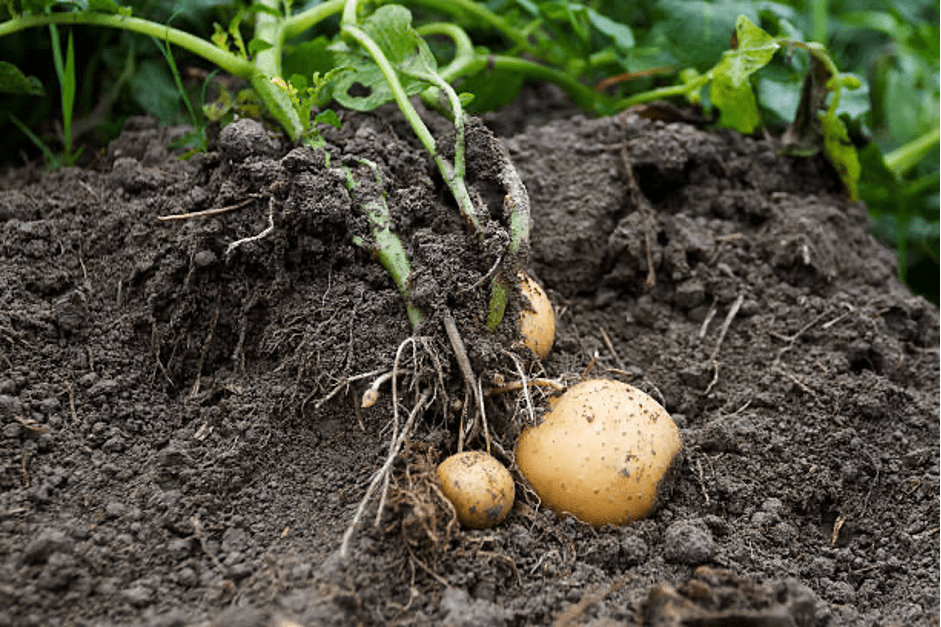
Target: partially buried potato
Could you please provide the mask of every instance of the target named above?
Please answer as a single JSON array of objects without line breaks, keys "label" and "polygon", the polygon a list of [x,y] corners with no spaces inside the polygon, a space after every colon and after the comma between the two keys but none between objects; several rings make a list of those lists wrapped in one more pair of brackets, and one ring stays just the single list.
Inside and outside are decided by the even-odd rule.
[{"label": "partially buried potato", "polygon": [[514,481],[506,467],[487,453],[476,451],[467,451],[450,456],[437,467],[437,474],[442,491],[455,507],[459,521],[466,527],[478,529],[488,528],[500,523],[512,508],[515,497]]},{"label": "partially buried potato", "polygon": [[546,293],[528,274],[521,272],[519,276],[521,293],[529,304],[529,308],[521,310],[519,319],[520,331],[524,343],[538,359],[545,359],[554,343],[555,333],[555,318],[551,302]]},{"label": "partially buried potato", "polygon": [[541,424],[522,433],[516,446],[516,460],[520,469],[545,506],[557,512],[568,512],[590,525],[623,524],[645,517],[655,508],[662,483],[681,452],[682,440],[676,425],[664,409],[648,395],[624,383],[609,380],[595,379],[576,384],[564,393]]}]

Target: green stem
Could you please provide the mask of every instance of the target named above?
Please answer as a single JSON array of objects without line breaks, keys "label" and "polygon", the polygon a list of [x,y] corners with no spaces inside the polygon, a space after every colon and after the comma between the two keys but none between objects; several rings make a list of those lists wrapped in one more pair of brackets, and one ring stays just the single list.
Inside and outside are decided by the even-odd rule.
[{"label": "green stem", "polygon": [[[422,310],[411,303],[410,294],[410,286],[411,268],[409,259],[400,239],[392,229],[392,218],[385,199],[385,192],[381,190],[378,198],[365,202],[364,206],[370,223],[373,241],[369,242],[355,235],[352,239],[356,245],[373,252],[381,264],[391,276],[405,304],[408,316],[413,328],[417,328],[425,316]],[[361,159],[361,163],[371,168],[375,176],[377,185],[382,189],[382,181],[378,166],[369,160]],[[347,188],[353,196],[357,184],[351,172],[345,168],[347,181]]]},{"label": "green stem", "polygon": [[342,31],[366,50],[379,68],[391,90],[398,106],[420,141],[435,162],[449,188],[454,196],[460,210],[477,235],[483,234],[483,229],[476,214],[476,210],[464,183],[463,177],[456,176],[455,168],[442,157],[437,150],[435,140],[407,96],[395,70],[382,51],[367,33],[354,24],[343,24]]},{"label": "green stem", "polygon": [[439,73],[442,77],[451,75],[453,71],[459,74],[459,69],[473,61],[476,55],[471,39],[463,29],[454,24],[437,22],[423,25],[416,28],[416,32],[423,37],[430,35],[444,35],[450,38],[455,46],[455,54],[450,64],[444,68],[439,69]]},{"label": "green stem", "polygon": [[886,166],[898,176],[903,176],[921,161],[923,157],[934,149],[941,139],[941,127],[936,127],[912,141],[885,155],[884,160]]},{"label": "green stem", "polygon": [[[278,87],[272,83],[266,72],[270,67],[261,68],[250,62],[220,48],[205,40],[178,29],[142,19],[127,16],[87,12],[71,12],[17,17],[0,24],[0,37],[30,28],[53,24],[60,25],[70,25],[77,24],[112,28],[145,34],[170,43],[198,55],[234,76],[249,81],[264,101],[268,109],[295,141],[303,132],[303,127],[289,97]],[[263,61],[263,65],[277,65],[269,56],[269,61]],[[280,46],[283,37],[270,42]]]},{"label": "green stem", "polygon": [[[302,121],[300,115],[290,97],[280,86],[272,83],[271,79],[275,77],[281,78],[281,61],[285,36],[284,27],[285,20],[281,17],[262,11],[256,15],[255,36],[271,45],[268,49],[260,51],[255,55],[254,66],[257,71],[251,78],[252,87],[261,95],[269,111],[279,122],[293,141],[297,141],[303,134],[309,123],[309,119]],[[258,0],[260,4],[276,10],[280,9],[280,0]],[[309,117],[309,111],[305,114]]]},{"label": "green stem", "polygon": [[699,77],[695,80],[689,83],[659,88],[640,93],[618,101],[614,104],[615,110],[622,110],[629,107],[669,97],[684,95],[699,89],[705,85],[710,81],[710,77],[708,73]]},{"label": "green stem", "polygon": [[[268,49],[258,52],[255,56],[254,65],[260,72],[270,77],[281,77],[281,64],[284,36],[284,19],[263,11],[256,13],[255,36],[271,45]],[[260,5],[278,10],[281,3],[277,0],[255,0]]]},{"label": "green stem", "polygon": [[387,4],[398,1],[404,4],[423,6],[447,15],[459,16],[469,15],[498,31],[524,51],[529,52],[535,52],[524,34],[513,27],[500,16],[488,10],[483,4],[469,0],[381,0],[379,4]]},{"label": "green stem", "polygon": [[829,4],[828,0],[812,0],[812,39],[822,44],[826,43],[828,28],[828,22]]},{"label": "green stem", "polygon": [[492,332],[496,330],[505,315],[506,306],[508,301],[509,289],[507,282],[502,273],[498,273],[491,282],[491,295],[488,308],[488,315],[486,323],[488,331]]},{"label": "green stem", "polygon": [[70,12],[16,17],[0,24],[0,37],[27,29],[51,24],[64,25],[78,24],[114,28],[148,35],[163,40],[196,54],[233,75],[249,81],[256,72],[255,68],[251,63],[217,47],[210,42],[181,30],[146,20],[127,16],[85,12]]},{"label": "green stem", "polygon": [[329,17],[342,11],[345,3],[344,0],[329,0],[297,14],[285,19],[283,25],[283,29],[285,40],[290,39],[307,31],[314,26]]},{"label": "green stem", "polygon": [[488,67],[517,73],[527,78],[554,83],[564,91],[576,105],[590,111],[603,114],[613,110],[607,98],[597,93],[581,83],[572,75],[560,70],[524,59],[502,55],[481,55],[475,53],[472,58],[462,60],[458,63],[456,58],[440,75],[447,81],[452,82],[461,76],[478,73]]}]

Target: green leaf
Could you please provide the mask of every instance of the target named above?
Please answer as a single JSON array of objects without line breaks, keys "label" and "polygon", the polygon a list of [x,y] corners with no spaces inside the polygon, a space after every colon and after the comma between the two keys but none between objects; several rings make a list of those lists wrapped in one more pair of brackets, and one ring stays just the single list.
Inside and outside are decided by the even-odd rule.
[{"label": "green leaf", "polygon": [[257,38],[253,38],[248,45],[248,54],[253,58],[258,52],[262,51],[267,50],[273,47],[270,43],[264,40]]},{"label": "green leaf", "polygon": [[516,97],[523,84],[523,77],[521,73],[497,69],[480,72],[466,77],[461,84],[461,89],[472,93],[475,97],[470,106],[470,110],[478,114],[499,109],[513,101]]},{"label": "green leaf", "polygon": [[742,15],[736,20],[735,31],[736,48],[725,52],[721,60],[712,71],[713,80],[710,90],[710,101],[720,109],[720,123],[744,133],[750,133],[758,126],[760,119],[757,103],[749,78],[754,72],[763,67],[772,59],[779,46],[773,38],[754,24],[746,16]]},{"label": "green leaf", "polygon": [[298,75],[309,77],[316,73],[325,74],[334,68],[334,54],[327,48],[330,42],[326,37],[320,36],[313,40],[292,46],[286,46],[282,66],[282,75],[287,76]]},{"label": "green leaf", "polygon": [[824,150],[828,159],[837,171],[848,193],[850,200],[858,200],[859,196],[858,187],[861,171],[861,166],[855,147],[850,140],[845,125],[839,116],[823,114],[821,118],[824,141]]},{"label": "green leaf", "polygon": [[754,24],[743,15],[738,17],[735,28],[737,47],[724,53],[723,58],[713,71],[715,80],[719,78],[730,83],[733,87],[738,88],[747,83],[750,75],[767,64],[772,58],[780,46],[772,37]]},{"label": "green leaf", "polygon": [[800,100],[801,87],[799,83],[792,83],[784,82],[767,77],[758,78],[757,89],[761,106],[774,112],[781,120],[788,121],[793,120]]},{"label": "green leaf", "polygon": [[756,8],[757,3],[746,0],[720,0],[716,1],[694,0],[659,0],[658,9],[666,18],[654,26],[653,32],[657,34],[661,33],[669,40],[668,49],[679,59],[682,64],[691,66],[704,73],[710,69],[714,59],[718,58],[729,46],[729,42],[739,16],[746,15],[755,23],[759,18]]},{"label": "green leaf", "polygon": [[325,109],[317,114],[314,118],[315,123],[326,124],[337,128],[341,128],[341,121],[337,113],[331,109]]},{"label": "green leaf", "polygon": [[245,46],[239,27],[244,15],[243,11],[239,11],[231,20],[228,27],[228,32],[237,47],[240,57],[244,59],[248,59],[248,53]]},{"label": "green leaf", "polygon": [[760,119],[756,98],[750,84],[746,83],[738,87],[734,86],[731,81],[721,80],[714,80],[710,89],[710,99],[720,112],[719,124],[746,134],[751,133],[758,126]]},{"label": "green leaf", "polygon": [[217,23],[214,23],[214,32],[211,38],[212,43],[217,47],[227,52],[230,52],[229,41],[229,35],[221,25]]},{"label": "green leaf", "polygon": [[40,81],[35,77],[26,75],[14,65],[8,62],[0,61],[0,93],[21,94],[39,96],[45,95],[45,91]]},{"label": "green leaf", "polygon": [[183,119],[182,106],[176,84],[165,64],[154,59],[145,59],[139,63],[137,71],[130,79],[129,83],[134,100],[143,108],[159,120],[162,125],[168,126],[179,123]]},{"label": "green leaf", "polygon": [[246,7],[245,11],[252,14],[263,13],[276,17],[281,17],[282,13],[277,8],[269,6],[259,2],[255,2]]},{"label": "green leaf", "polygon": [[218,87],[220,91],[217,100],[213,102],[204,104],[202,108],[203,113],[207,119],[213,122],[217,122],[221,120],[232,111],[233,105],[233,98],[230,92],[220,83]]},{"label": "green leaf", "polygon": [[[426,43],[411,26],[411,12],[400,5],[384,5],[364,21],[362,28],[378,46],[396,71],[406,95],[410,96],[419,94],[431,84],[431,78],[437,71],[437,63]],[[338,64],[351,70],[339,76],[334,91],[334,98],[342,105],[348,108],[362,111],[371,110],[394,99],[393,94],[380,69],[366,52],[359,49],[351,50],[344,42],[331,48],[338,53]],[[362,94],[350,94],[354,88],[364,90]]]},{"label": "green leaf", "polygon": [[588,8],[588,16],[593,26],[602,33],[612,38],[615,45],[620,51],[625,52],[631,49],[635,46],[635,40],[633,32],[629,26],[615,21],[599,13],[593,9]]}]

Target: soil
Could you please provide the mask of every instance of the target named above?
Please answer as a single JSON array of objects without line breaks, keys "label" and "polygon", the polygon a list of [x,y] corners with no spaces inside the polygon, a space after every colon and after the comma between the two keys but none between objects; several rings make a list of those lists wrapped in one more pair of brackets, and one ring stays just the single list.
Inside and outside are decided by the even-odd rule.
[{"label": "soil", "polygon": [[[937,625],[939,621],[939,323],[938,310],[897,283],[894,255],[869,236],[865,206],[844,200],[837,178],[823,160],[778,157],[776,141],[624,116],[594,120],[554,111],[525,126],[511,117],[487,118],[506,144],[531,196],[533,224],[529,267],[555,303],[559,330],[553,350],[542,364],[529,361],[509,321],[493,336],[481,330],[491,271],[502,247],[499,210],[492,209],[491,236],[481,243],[469,234],[433,165],[395,113],[347,114],[342,129],[326,133],[330,167],[321,152],[292,147],[251,120],[224,129],[210,153],[183,160],[166,147],[181,132],[135,118],[92,168],[5,173],[0,205],[0,625],[455,625],[606,625],[709,626]],[[434,465],[456,449],[463,423],[466,448],[486,448],[511,465],[514,439],[546,407],[548,388],[531,386],[534,411],[517,390],[486,396],[487,434],[481,429],[442,320],[454,318],[472,367],[487,389],[520,380],[520,372],[567,383],[592,375],[627,381],[662,402],[682,431],[686,450],[669,494],[649,518],[621,527],[594,528],[542,508],[517,472],[517,504],[503,524],[488,530],[460,529],[434,485]],[[397,289],[357,236],[369,241],[365,205],[384,196],[413,261],[414,300],[426,316],[414,335]],[[489,207],[500,207],[481,127],[470,128],[470,186]],[[340,546],[372,479],[413,416],[381,506],[374,494],[341,556]],[[396,364],[396,413],[389,381],[372,407],[360,408],[361,394]],[[229,207],[216,215],[157,218]],[[515,295],[506,316],[512,322],[522,305]],[[359,183],[350,193],[342,165]],[[379,180],[361,158],[378,164]]]}]

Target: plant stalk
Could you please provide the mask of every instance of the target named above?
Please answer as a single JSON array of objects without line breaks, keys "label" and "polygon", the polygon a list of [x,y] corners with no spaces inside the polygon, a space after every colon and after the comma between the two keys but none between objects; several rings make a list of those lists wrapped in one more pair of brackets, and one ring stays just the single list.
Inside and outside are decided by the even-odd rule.
[{"label": "plant stalk", "polygon": [[[483,230],[462,176],[457,176],[455,167],[444,159],[437,150],[434,138],[407,96],[395,70],[382,51],[369,35],[357,25],[344,23],[341,27],[343,31],[367,51],[379,68],[390,88],[398,106],[423,146],[432,157],[454,197],[462,214],[478,236],[482,236]],[[454,90],[445,83],[448,89]],[[461,151],[463,160],[463,145]]]},{"label": "plant stalk", "polygon": [[249,81],[256,72],[255,68],[250,62],[217,47],[210,42],[181,30],[146,20],[127,16],[87,12],[71,12],[16,17],[0,24],[0,37],[30,28],[39,27],[51,24],[62,25],[78,24],[114,28],[149,35],[169,42],[200,56],[231,74]]}]

